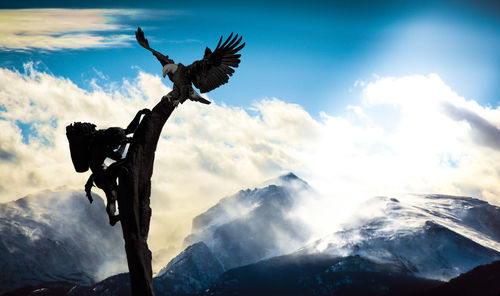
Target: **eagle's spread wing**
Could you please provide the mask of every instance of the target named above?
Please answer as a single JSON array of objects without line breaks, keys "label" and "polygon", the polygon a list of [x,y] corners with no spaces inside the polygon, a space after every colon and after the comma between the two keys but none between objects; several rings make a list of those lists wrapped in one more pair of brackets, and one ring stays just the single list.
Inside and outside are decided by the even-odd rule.
[{"label": "eagle's spread wing", "polygon": [[139,44],[146,49],[152,52],[155,57],[159,60],[162,66],[164,66],[168,64],[174,63],[174,61],[170,59],[169,58],[167,54],[167,57],[151,48],[150,47],[147,39],[145,38],[144,33],[140,27],[139,26],[137,30],[135,33],[136,38]]},{"label": "eagle's spread wing", "polygon": [[238,38],[238,33],[233,39],[233,32],[231,34],[221,46],[223,37],[221,37],[217,46],[213,53],[207,46],[203,59],[195,62],[188,67],[190,77],[195,87],[199,88],[202,93],[206,93],[228,82],[229,77],[234,73],[234,68],[238,67],[241,55],[236,53],[245,46],[245,43],[239,45],[243,37]]}]

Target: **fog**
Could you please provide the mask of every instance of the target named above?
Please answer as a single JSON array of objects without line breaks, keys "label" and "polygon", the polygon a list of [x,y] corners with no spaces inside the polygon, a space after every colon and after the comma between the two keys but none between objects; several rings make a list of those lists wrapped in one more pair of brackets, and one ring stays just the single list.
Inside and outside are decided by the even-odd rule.
[{"label": "fog", "polygon": [[[360,97],[342,110],[327,110],[318,115],[310,114],[299,105],[287,103],[285,98],[264,98],[245,108],[229,106],[213,98],[210,106],[187,102],[177,108],[165,126],[158,145],[152,182],[151,204],[153,211],[149,241],[157,271],[182,249],[184,239],[191,231],[191,219],[216,204],[222,197],[233,195],[242,189],[258,187],[264,181],[290,171],[295,172],[321,194],[318,200],[304,200],[302,205],[288,214],[303,220],[317,237],[339,228],[339,223],[363,201],[377,195],[389,196],[404,193],[437,193],[472,196],[500,205],[500,154],[494,141],[484,137],[483,127],[498,129],[500,109],[479,104],[456,93],[435,74],[398,77],[379,77],[353,85]],[[152,107],[169,89],[158,76],[139,71],[135,80],[118,82],[95,80],[91,91],[83,90],[69,80],[38,70],[36,63],[27,63],[23,72],[0,67],[0,118],[0,178],[1,202],[7,202],[28,194],[62,186],[82,190],[88,175],[73,172],[64,126],[75,121],[95,122],[100,129],[112,126],[126,126],[139,109]],[[463,111],[453,114],[443,108],[443,103]]]}]

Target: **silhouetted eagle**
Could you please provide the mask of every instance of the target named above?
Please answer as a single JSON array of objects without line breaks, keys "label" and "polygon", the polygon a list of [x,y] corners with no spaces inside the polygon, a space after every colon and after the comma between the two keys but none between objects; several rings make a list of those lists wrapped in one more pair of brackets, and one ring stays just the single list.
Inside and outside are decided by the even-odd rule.
[{"label": "silhouetted eagle", "polygon": [[208,92],[228,82],[229,77],[235,72],[234,68],[238,67],[241,55],[236,53],[245,46],[245,43],[239,45],[243,37],[238,37],[237,33],[233,38],[233,33],[222,43],[223,38],[222,35],[217,46],[213,52],[207,47],[206,47],[203,59],[193,62],[190,66],[185,66],[181,63],[175,64],[173,60],[166,56],[150,48],[148,41],[145,37],[141,28],[139,27],[136,32],[136,39],[141,46],[152,52],[154,56],[158,59],[163,67],[163,78],[167,75],[174,85],[173,86],[174,98],[176,95],[182,104],[185,100],[189,99],[210,105],[210,102],[203,98],[192,88],[192,83],[196,87],[203,93]]}]

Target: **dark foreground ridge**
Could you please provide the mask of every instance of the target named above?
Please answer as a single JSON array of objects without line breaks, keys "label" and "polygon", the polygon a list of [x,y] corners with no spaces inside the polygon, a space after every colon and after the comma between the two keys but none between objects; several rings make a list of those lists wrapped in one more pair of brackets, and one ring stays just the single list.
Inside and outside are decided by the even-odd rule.
[{"label": "dark foreground ridge", "polygon": [[[165,285],[161,278],[154,278],[155,295],[333,295],[408,295],[415,291],[422,291],[439,285],[443,282],[413,277],[405,269],[393,264],[379,264],[357,256],[353,256],[342,258],[328,258],[316,255],[306,256],[295,256],[291,255],[274,258],[257,263],[233,269],[226,272],[221,276],[214,286],[196,294],[184,293],[178,290],[172,291],[173,284]],[[88,287],[74,286],[67,283],[50,283],[43,285],[27,287],[6,294],[3,296],[37,295],[66,296],[87,296],[130,295],[130,291],[128,273],[111,277],[93,286]]]},{"label": "dark foreground ridge", "polygon": [[440,285],[440,281],[425,279],[412,276],[410,271],[397,265],[376,263],[358,256],[352,256],[340,258],[330,258],[319,255],[298,256],[290,255],[273,258],[250,265],[233,269],[223,274],[214,286],[198,295],[345,295],[408,295],[417,290],[425,290]]},{"label": "dark foreground ridge", "polygon": [[[445,296],[449,295],[474,296],[500,296],[500,261],[496,261],[490,264],[480,266],[445,283],[433,280],[419,278],[409,275],[400,267],[389,264],[378,264],[357,256],[353,256],[342,258],[326,258],[318,256],[314,256],[295,258],[291,256],[282,256],[250,265],[233,269],[223,274],[214,286],[197,294],[185,294],[168,290],[155,278],[155,294],[160,295],[341,295],[345,296],[364,295],[382,295]],[[24,287],[4,294],[1,296],[23,296],[32,295],[55,296],[102,296],[115,295],[126,296],[130,295],[130,285],[128,273],[123,273],[109,278],[93,286],[78,286],[65,282],[54,282]]]},{"label": "dark foreground ridge", "polygon": [[478,266],[470,271],[455,278],[444,284],[419,294],[417,296],[453,296],[451,295],[474,296],[478,295],[485,296],[500,296],[500,261],[496,261],[490,264]]}]

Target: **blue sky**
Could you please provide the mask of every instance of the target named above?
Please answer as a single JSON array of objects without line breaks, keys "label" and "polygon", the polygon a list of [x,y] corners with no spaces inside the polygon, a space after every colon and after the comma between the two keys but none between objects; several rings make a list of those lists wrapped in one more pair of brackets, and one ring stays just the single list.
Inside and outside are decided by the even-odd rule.
[{"label": "blue sky", "polygon": [[[105,38],[116,33],[133,36],[133,31],[138,25],[144,29],[152,47],[186,65],[202,57],[205,45],[214,48],[220,35],[227,35],[233,31],[243,35],[246,46],[242,53],[242,63],[230,83],[212,92],[209,97],[232,106],[246,107],[265,97],[276,97],[285,101],[299,104],[316,117],[320,112],[341,113],[349,102],[359,96],[358,90],[352,86],[358,80],[370,81],[374,74],[381,76],[395,76],[436,73],[459,94],[476,100],[482,104],[495,107],[499,105],[500,79],[500,10],[498,4],[483,2],[420,1],[416,4],[405,1],[353,1],[341,2],[305,1],[298,4],[289,4],[285,1],[269,1],[258,6],[247,3],[217,2],[191,2],[186,4],[176,1],[150,1],[138,5],[128,1],[121,1],[119,6],[110,1],[82,2],[44,1],[43,7],[72,8],[122,8],[140,10],[132,15],[109,15],[110,23],[119,24],[121,28],[112,32],[103,30],[97,33]],[[0,66],[22,69],[22,64],[28,61],[40,62],[38,68],[68,78],[84,89],[92,87],[90,81],[102,73],[108,82],[120,82],[123,78],[132,79],[137,76],[138,68],[149,73],[161,74],[160,65],[149,53],[138,46],[133,39],[119,45],[102,48],[48,50],[40,49],[0,51]],[[24,1],[6,8],[41,8],[37,1]]]}]

